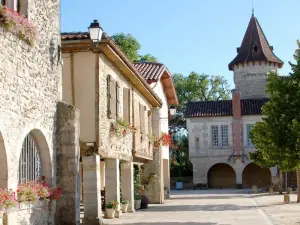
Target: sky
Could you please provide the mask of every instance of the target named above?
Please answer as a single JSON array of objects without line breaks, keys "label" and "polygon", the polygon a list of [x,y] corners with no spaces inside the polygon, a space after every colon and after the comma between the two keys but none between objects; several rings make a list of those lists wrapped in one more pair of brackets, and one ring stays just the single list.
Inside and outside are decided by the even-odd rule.
[{"label": "sky", "polygon": [[[252,0],[144,0],[62,0],[61,7],[61,28],[62,32],[86,31],[93,19],[98,19],[103,29],[109,36],[122,32],[132,34],[142,46],[140,53],[145,54],[149,53],[158,58],[159,62],[164,63],[171,73],[180,73],[187,75],[192,71],[213,75],[220,75],[225,77],[233,89],[233,73],[228,70],[228,64],[236,55],[236,48],[240,46],[252,13]],[[293,55],[297,46],[297,41],[300,37],[300,19],[299,14],[300,0],[254,0],[255,14],[269,42],[274,48],[275,54],[285,63],[279,75],[288,75],[290,68],[288,62],[293,60]]]}]

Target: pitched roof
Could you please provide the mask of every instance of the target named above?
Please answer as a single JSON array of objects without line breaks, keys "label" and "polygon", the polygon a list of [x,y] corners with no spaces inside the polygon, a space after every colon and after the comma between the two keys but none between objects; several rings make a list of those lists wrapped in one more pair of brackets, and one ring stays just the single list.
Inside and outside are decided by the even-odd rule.
[{"label": "pitched roof", "polygon": [[176,105],[179,103],[178,100],[171,73],[170,73],[165,65],[161,63],[149,62],[138,62],[133,64],[134,66],[145,79],[148,83],[157,82],[161,80],[167,100],[168,104],[171,104]]},{"label": "pitched roof", "polygon": [[265,61],[270,62],[277,63],[280,68],[282,67],[283,63],[273,52],[273,47],[270,46],[264,33],[257,19],[253,14],[251,18],[240,48],[238,48],[238,54],[229,65],[229,70],[233,70],[233,66],[240,63],[258,61]]},{"label": "pitched roof", "polygon": [[146,80],[150,80],[155,81],[159,80],[166,68],[166,67],[164,64],[151,62],[136,62],[138,63],[134,63],[135,68],[139,71]]},{"label": "pitched roof", "polygon": [[[228,116],[232,116],[232,100],[222,100],[218,101],[205,101],[191,102],[187,103],[186,108],[185,117],[205,117]],[[259,115],[261,114],[261,110],[262,106],[268,101],[267,97],[262,99],[241,99],[241,114],[245,116],[246,115]]]}]

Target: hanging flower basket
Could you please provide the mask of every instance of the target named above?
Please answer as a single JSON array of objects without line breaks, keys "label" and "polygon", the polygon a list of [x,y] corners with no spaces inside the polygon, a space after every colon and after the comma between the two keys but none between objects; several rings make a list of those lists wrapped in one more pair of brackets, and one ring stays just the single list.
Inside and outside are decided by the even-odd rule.
[{"label": "hanging flower basket", "polygon": [[36,29],[25,17],[21,15],[17,12],[12,10],[7,7],[0,4],[0,24],[5,30],[14,34],[20,39],[22,40],[31,46],[33,46],[36,39],[36,35],[37,33]]},{"label": "hanging flower basket", "polygon": [[161,146],[170,146],[171,144],[171,137],[170,135],[166,133],[162,133],[161,137],[157,140],[154,140],[154,147],[157,148]]}]

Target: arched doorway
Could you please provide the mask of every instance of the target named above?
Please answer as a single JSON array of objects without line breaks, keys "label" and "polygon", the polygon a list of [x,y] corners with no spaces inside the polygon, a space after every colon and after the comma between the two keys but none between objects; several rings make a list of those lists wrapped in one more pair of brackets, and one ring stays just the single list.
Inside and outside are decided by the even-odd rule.
[{"label": "arched doorway", "polygon": [[9,187],[7,185],[8,177],[7,159],[6,151],[4,143],[4,140],[2,135],[0,131],[0,188],[4,189]]},{"label": "arched doorway", "polygon": [[208,182],[208,187],[211,188],[236,188],[236,175],[234,170],[230,165],[223,163],[218,163],[211,167],[207,174]]},{"label": "arched doorway", "polygon": [[267,187],[271,185],[271,172],[269,168],[262,168],[257,165],[253,163],[249,163],[244,169],[242,174],[242,178],[243,188],[250,188],[254,185],[260,187]]}]

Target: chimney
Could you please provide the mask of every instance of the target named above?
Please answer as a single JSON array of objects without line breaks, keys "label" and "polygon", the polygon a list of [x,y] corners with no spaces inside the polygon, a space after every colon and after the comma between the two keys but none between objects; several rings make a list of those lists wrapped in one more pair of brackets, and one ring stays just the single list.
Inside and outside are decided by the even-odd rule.
[{"label": "chimney", "polygon": [[241,93],[239,90],[234,89],[230,92],[232,92],[232,104],[233,122],[232,126],[233,144],[233,150],[235,153],[235,155],[239,156],[241,155],[242,145],[242,129],[241,110],[241,103],[240,99]]}]

